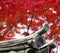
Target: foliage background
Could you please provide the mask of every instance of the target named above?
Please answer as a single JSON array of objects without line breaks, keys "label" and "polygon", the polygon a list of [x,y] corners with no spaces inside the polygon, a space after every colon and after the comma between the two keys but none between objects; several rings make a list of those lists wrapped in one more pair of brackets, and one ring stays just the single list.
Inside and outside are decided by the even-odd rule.
[{"label": "foliage background", "polygon": [[[15,39],[12,37],[14,37],[18,36],[21,38],[20,36],[19,35],[20,35],[25,36],[26,36],[33,33],[39,29],[43,23],[47,22],[49,24],[50,28],[50,30],[48,31],[49,32],[44,35],[46,39],[51,39],[55,38],[58,42],[59,46],[60,44],[60,0],[0,0],[0,40],[6,40]],[[15,34],[20,34],[18,35],[17,35]]]}]

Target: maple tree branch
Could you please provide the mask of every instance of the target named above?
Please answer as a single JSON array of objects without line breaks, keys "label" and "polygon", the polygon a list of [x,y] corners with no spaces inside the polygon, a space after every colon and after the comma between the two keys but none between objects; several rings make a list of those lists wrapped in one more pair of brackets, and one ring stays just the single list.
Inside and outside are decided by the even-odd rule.
[{"label": "maple tree branch", "polygon": [[12,25],[8,28],[7,28],[3,35],[5,35],[15,26]]},{"label": "maple tree branch", "polygon": [[28,32],[33,19],[33,14],[32,17],[30,21],[30,24],[28,25],[26,37],[28,34]]},{"label": "maple tree branch", "polygon": [[3,22],[0,22],[0,26],[4,25],[3,24]]}]

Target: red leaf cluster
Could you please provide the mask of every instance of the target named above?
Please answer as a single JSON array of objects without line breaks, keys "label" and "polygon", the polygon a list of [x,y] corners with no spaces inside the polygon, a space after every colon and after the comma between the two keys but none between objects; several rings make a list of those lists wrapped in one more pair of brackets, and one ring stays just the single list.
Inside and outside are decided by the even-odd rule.
[{"label": "red leaf cluster", "polygon": [[[50,28],[49,33],[47,33],[45,37],[49,39],[55,38],[57,41],[60,41],[60,0],[1,0],[0,3],[0,40],[6,40],[10,39],[14,36],[14,32],[17,32],[21,34],[21,35],[32,34],[30,32],[26,33],[28,32],[23,30],[27,29],[25,30],[27,30],[28,26],[29,26],[29,30],[33,32],[32,33],[39,29],[41,25],[45,22],[47,22],[49,24]],[[21,33],[21,31],[22,29],[23,31],[23,33]],[[20,26],[17,25],[20,24]],[[33,17],[33,19],[31,18]],[[30,24],[30,26],[28,25]],[[31,20],[32,19],[32,22]]]}]

